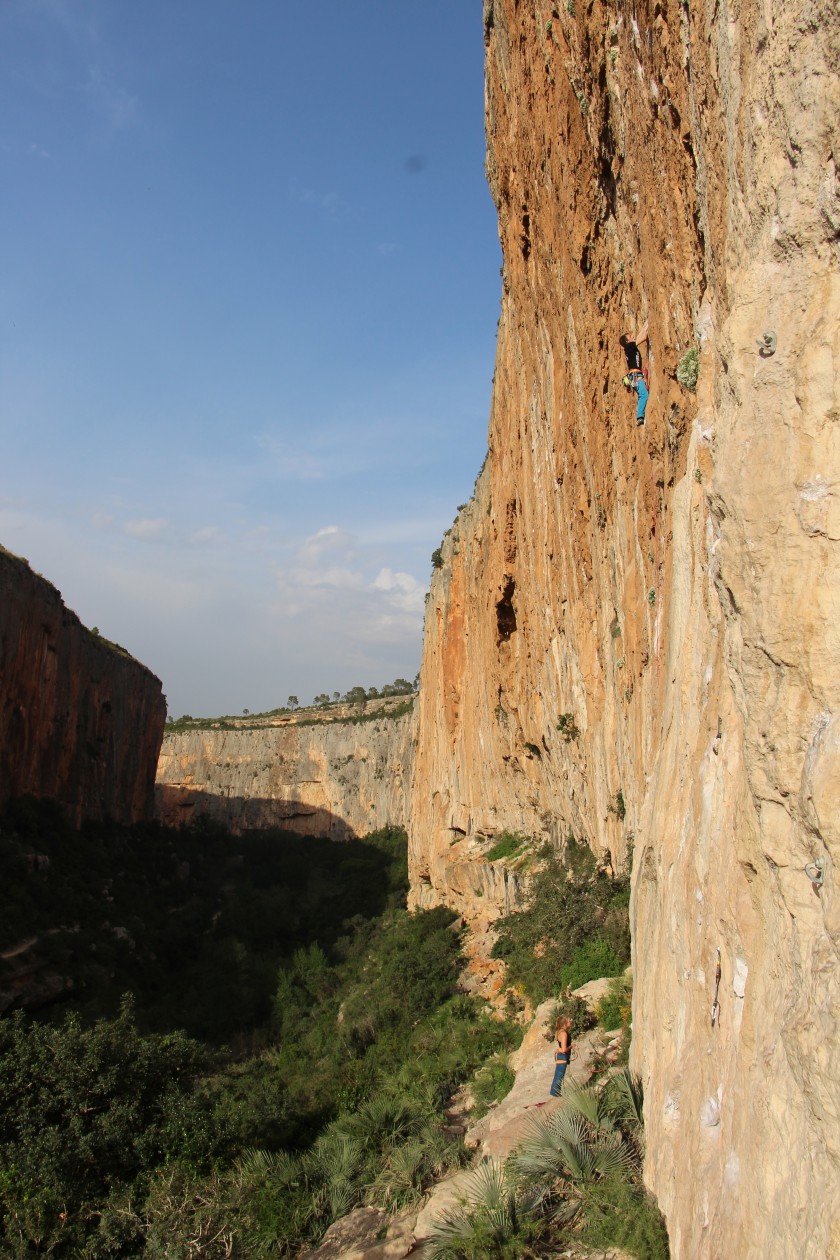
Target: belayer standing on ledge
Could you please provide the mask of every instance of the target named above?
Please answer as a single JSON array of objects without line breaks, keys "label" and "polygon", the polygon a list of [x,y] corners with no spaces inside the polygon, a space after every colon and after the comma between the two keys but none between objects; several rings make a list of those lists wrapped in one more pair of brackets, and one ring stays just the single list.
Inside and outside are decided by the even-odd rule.
[{"label": "belayer standing on ledge", "polygon": [[555,1052],[555,1070],[550,1091],[551,1096],[556,1097],[560,1095],[564,1077],[571,1058],[571,1019],[567,1017],[558,1020],[555,1029],[557,1040]]},{"label": "belayer standing on ledge", "polygon": [[636,420],[638,426],[645,423],[645,412],[649,394],[647,378],[648,373],[643,361],[641,346],[648,345],[648,361],[649,359],[649,344],[647,322],[633,340],[627,333],[621,335],[619,342],[625,354],[628,371],[622,378],[622,382],[626,388],[637,391],[637,405]]}]

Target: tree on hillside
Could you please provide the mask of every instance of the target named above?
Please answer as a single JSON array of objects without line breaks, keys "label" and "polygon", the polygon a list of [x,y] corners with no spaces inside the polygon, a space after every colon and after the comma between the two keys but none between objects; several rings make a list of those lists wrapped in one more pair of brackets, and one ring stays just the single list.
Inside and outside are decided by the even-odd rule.
[{"label": "tree on hillside", "polygon": [[322,707],[330,703],[330,696],[326,693],[320,693],[314,697],[313,702],[314,706]]},{"label": "tree on hillside", "polygon": [[294,695],[290,695],[287,700],[287,706],[285,707],[293,709],[299,707],[299,702],[298,697]]},{"label": "tree on hillside", "polygon": [[[181,1033],[144,1036],[137,1029],[130,1000],[124,999],[119,1017],[85,1028],[77,1014],[69,1014],[61,1025],[40,1025],[18,1013],[0,1022],[0,1144],[3,1150],[3,1174],[0,1178],[0,1253],[7,1255],[80,1255],[84,1230],[80,1222],[94,1218],[108,1193],[130,1185],[137,1177],[171,1161],[189,1164],[204,1158],[216,1139],[210,1110],[195,1083],[211,1062],[207,1050]],[[20,1248],[26,1238],[35,1244],[32,1250]]]}]

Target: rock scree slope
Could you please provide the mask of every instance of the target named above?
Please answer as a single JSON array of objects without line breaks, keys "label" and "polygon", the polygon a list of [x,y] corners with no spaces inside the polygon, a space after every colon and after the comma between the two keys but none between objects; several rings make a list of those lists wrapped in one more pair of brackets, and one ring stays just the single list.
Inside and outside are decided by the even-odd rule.
[{"label": "rock scree slope", "polygon": [[[472,923],[498,915],[507,885],[486,878],[482,839],[510,829],[562,843],[569,830],[615,865],[633,862],[634,1064],[645,1080],[648,1179],[666,1215],[676,1260],[742,1256],[840,1256],[840,617],[840,191],[838,187],[840,10],[824,2],[587,4],[485,0],[487,173],[498,211],[504,266],[488,456],[471,501],[445,538],[427,609],[409,823],[413,905],[451,904]],[[618,336],[648,323],[650,396],[645,425],[637,427]],[[720,950],[719,1010],[711,1021]]]}]

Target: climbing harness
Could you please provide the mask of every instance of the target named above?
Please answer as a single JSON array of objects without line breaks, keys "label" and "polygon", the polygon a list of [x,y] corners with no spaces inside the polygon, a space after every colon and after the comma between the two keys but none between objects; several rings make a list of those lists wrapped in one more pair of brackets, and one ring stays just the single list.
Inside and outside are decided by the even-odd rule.
[{"label": "climbing harness", "polygon": [[626,388],[631,389],[635,388],[640,378],[646,382],[645,374],[642,370],[634,369],[622,376],[622,383]]},{"label": "climbing harness", "polygon": [[716,1022],[719,1026],[720,1018],[720,1006],[718,998],[721,978],[721,952],[719,947],[716,952],[715,986],[713,1002],[711,1008],[711,1025],[714,1029]]}]

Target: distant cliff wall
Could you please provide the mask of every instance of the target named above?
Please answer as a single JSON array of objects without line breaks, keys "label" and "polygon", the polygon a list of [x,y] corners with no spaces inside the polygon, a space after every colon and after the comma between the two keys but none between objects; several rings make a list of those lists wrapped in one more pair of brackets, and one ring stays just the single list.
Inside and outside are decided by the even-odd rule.
[{"label": "distant cliff wall", "polygon": [[[561,841],[570,829],[606,861],[633,864],[634,1062],[646,1085],[647,1177],[667,1214],[676,1260],[840,1255],[840,602],[840,11],[829,2],[584,4],[485,0],[487,163],[505,257],[488,460],[472,500],[445,539],[427,610],[410,819],[412,903],[448,902],[475,922],[493,918],[509,891],[486,880],[486,836],[508,829]],[[637,427],[618,336],[647,322],[650,330],[650,397],[645,426]],[[710,1025],[717,949],[721,955],[720,1020]],[[700,355],[695,391],[685,381],[692,349]]]},{"label": "distant cliff wall", "polygon": [[126,653],[86,629],[75,614],[65,607],[58,591],[23,560],[0,548],[0,806],[14,796],[28,794],[58,800],[73,821],[108,818],[129,823],[148,819],[153,815],[155,770],[165,719],[165,705],[160,680]]},{"label": "distant cliff wall", "polygon": [[214,818],[235,830],[257,827],[281,827],[304,834],[343,839],[351,835],[362,835],[386,825],[405,826],[414,740],[414,713],[391,718],[385,714],[362,721],[323,721],[287,720],[282,724],[223,729],[189,730],[165,734],[158,769],[157,816],[168,825],[181,825],[199,816]]}]

